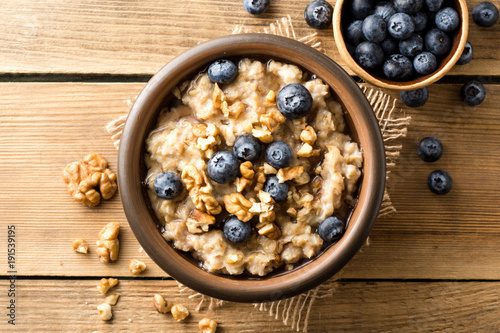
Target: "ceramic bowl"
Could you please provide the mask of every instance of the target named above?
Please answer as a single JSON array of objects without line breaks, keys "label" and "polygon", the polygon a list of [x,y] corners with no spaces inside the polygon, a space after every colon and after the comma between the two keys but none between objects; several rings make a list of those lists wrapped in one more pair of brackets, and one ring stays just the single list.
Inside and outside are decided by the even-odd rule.
[{"label": "ceramic bowl", "polygon": [[410,80],[402,82],[392,81],[368,71],[361,67],[350,54],[347,48],[343,33],[344,19],[348,19],[350,16],[348,12],[348,4],[353,1],[338,0],[335,6],[333,20],[333,27],[335,42],[341,56],[343,60],[350,69],[362,79],[371,84],[384,88],[402,91],[409,90],[413,90],[428,86],[440,79],[454,66],[462,54],[468,37],[469,23],[468,12],[466,0],[450,0],[447,6],[451,6],[458,12],[461,22],[459,28],[453,33],[451,49],[447,56],[438,63],[438,68],[433,73]]},{"label": "ceramic bowl", "polygon": [[[384,146],[377,120],[368,101],[354,80],[339,66],[325,55],[304,44],[284,37],[262,34],[245,34],[229,36],[213,40],[192,48],[171,61],[152,78],[138,97],[129,115],[123,131],[119,150],[118,173],[119,188],[126,217],[138,241],[151,258],[167,273],[181,283],[201,293],[221,299],[240,302],[253,302],[272,301],[299,294],[320,284],[338,272],[355,254],[366,240],[378,213],[383,195],[386,175]],[[360,181],[358,205],[354,208],[347,230],[341,240],[307,263],[291,271],[262,277],[220,275],[207,272],[188,254],[176,250],[161,236],[159,222],[150,204],[144,184],[146,169],[144,162],[146,137],[155,125],[160,111],[171,99],[173,88],[186,79],[190,79],[214,60],[227,57],[242,58],[273,59],[298,65],[302,69],[315,74],[328,84],[346,112],[345,117],[353,137],[359,144],[364,153],[363,176]]]}]

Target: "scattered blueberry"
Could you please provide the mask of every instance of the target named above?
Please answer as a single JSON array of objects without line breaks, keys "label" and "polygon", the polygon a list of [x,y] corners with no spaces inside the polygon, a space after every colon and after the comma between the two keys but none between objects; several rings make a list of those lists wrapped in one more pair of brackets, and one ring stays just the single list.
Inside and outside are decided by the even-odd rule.
[{"label": "scattered blueberry", "polygon": [[468,82],[462,87],[461,91],[462,97],[465,103],[470,106],[475,106],[480,104],[484,101],[486,93],[485,89],[482,83],[476,80],[473,80]]},{"label": "scattered blueberry", "polygon": [[445,54],[449,51],[451,47],[451,43],[450,39],[444,32],[439,29],[434,28],[427,33],[425,37],[425,42],[426,50],[432,53],[437,56],[440,56]]},{"label": "scattered blueberry", "polygon": [[324,29],[329,27],[332,22],[333,8],[327,1],[321,0],[314,0],[308,4],[305,10],[304,15],[306,21],[309,26],[316,29]]},{"label": "scattered blueberry", "polygon": [[422,139],[419,143],[417,149],[418,156],[425,162],[434,162],[440,159],[443,153],[443,146],[440,140],[433,136],[429,136]]},{"label": "scattered blueberry", "polygon": [[293,83],[287,85],[280,90],[277,96],[277,105],[279,110],[286,118],[293,119],[298,119],[305,116],[311,108],[312,104],[312,97],[310,92],[304,86],[300,84]]},{"label": "scattered blueberry", "polygon": [[454,9],[450,7],[446,7],[446,8],[439,10],[436,15],[435,20],[436,27],[445,32],[452,32],[459,26],[460,20],[458,13]]},{"label": "scattered blueberry", "polygon": [[281,202],[286,200],[289,187],[287,183],[279,183],[279,179],[275,176],[271,176],[266,179],[266,181],[264,185],[264,191],[270,194],[273,199],[277,202]]},{"label": "scattered blueberry", "polygon": [[434,170],[429,176],[427,182],[429,189],[434,193],[440,195],[444,195],[450,192],[451,188],[452,190],[453,181],[449,173],[443,170]]},{"label": "scattered blueberry", "polygon": [[356,46],[358,45],[365,40],[365,38],[363,34],[362,25],[363,27],[363,22],[362,20],[358,20],[353,22],[347,27],[346,33],[346,37],[349,42],[350,43],[355,45]]},{"label": "scattered blueberry", "polygon": [[427,87],[423,87],[425,88],[422,88],[410,91],[404,91],[400,92],[400,95],[401,99],[406,106],[413,107],[419,107],[424,105],[428,99],[429,95]]},{"label": "scattered blueberry", "polygon": [[409,38],[415,30],[415,26],[412,18],[408,14],[402,13],[397,13],[390,17],[388,24],[388,31],[391,36],[395,38],[400,40]]},{"label": "scattered blueberry", "polygon": [[387,23],[380,16],[374,15],[370,15],[363,21],[363,25],[362,27],[363,33],[366,39],[371,42],[378,43],[384,40],[387,36]]},{"label": "scattered blueberry", "polygon": [[293,152],[290,146],[286,142],[280,141],[273,141],[267,148],[265,152],[265,158],[266,162],[272,166],[277,169],[284,168],[288,167],[291,163],[293,158]]},{"label": "scattered blueberry", "polygon": [[214,181],[221,184],[231,183],[237,176],[239,172],[239,165],[237,157],[228,151],[218,151],[209,160],[207,169],[209,177]]},{"label": "scattered blueberry", "polygon": [[370,42],[361,42],[357,47],[355,53],[355,59],[362,67],[370,69],[380,66],[384,60],[384,53],[381,47],[377,44]]},{"label": "scattered blueberry", "polygon": [[497,21],[499,16],[499,12],[495,5],[490,2],[484,2],[480,3],[473,8],[472,13],[472,18],[475,23],[480,26],[485,27],[490,27],[494,25]]},{"label": "scattered blueberry", "polygon": [[411,61],[406,57],[400,54],[392,54],[384,63],[383,68],[383,72],[386,77],[391,80],[399,81],[403,81],[410,78],[413,73],[413,66]]},{"label": "scattered blueberry", "polygon": [[398,41],[397,41],[391,37],[387,37],[385,40],[380,43],[380,45],[385,55],[388,56],[394,54],[398,52]]},{"label": "scattered blueberry", "polygon": [[426,51],[419,54],[414,58],[413,62],[413,66],[416,72],[421,75],[427,75],[432,73],[436,70],[437,66],[437,61],[436,56],[431,53]]},{"label": "scattered blueberry", "polygon": [[233,151],[234,155],[241,160],[254,162],[260,157],[262,150],[262,143],[258,139],[253,136],[248,134],[244,134],[236,138],[235,142],[234,140]]},{"label": "scattered blueberry", "polygon": [[374,10],[373,14],[376,15],[380,16],[381,18],[387,22],[391,16],[395,14],[396,12],[392,4],[392,2],[388,2],[384,1],[376,4]]},{"label": "scattered blueberry", "polygon": [[224,222],[223,233],[225,238],[229,241],[233,243],[241,243],[246,241],[251,237],[252,230],[250,222],[243,222],[235,216],[231,216]]},{"label": "scattered blueberry", "polygon": [[158,175],[154,182],[154,190],[157,196],[163,199],[171,200],[175,198],[181,194],[183,188],[181,180],[177,174],[170,172],[166,172]]},{"label": "scattered blueberry", "polygon": [[473,49],[471,44],[470,44],[468,40],[464,48],[464,50],[461,56],[457,62],[456,64],[459,65],[464,65],[468,63],[472,60],[473,56]]},{"label": "scattered blueberry", "polygon": [[444,0],[425,0],[426,5],[429,11],[432,12],[437,12],[442,6]]},{"label": "scattered blueberry", "polygon": [[373,3],[373,1],[371,0],[352,0],[351,3],[351,12],[356,19],[361,20],[365,18],[369,15],[370,15]]},{"label": "scattered blueberry", "polygon": [[270,4],[270,0],[243,0],[243,5],[245,10],[249,13],[253,15],[258,15],[264,13],[268,8]]},{"label": "scattered blueberry", "polygon": [[408,57],[412,58],[423,51],[424,44],[423,40],[419,35],[415,34],[414,34],[407,39],[399,41],[399,49],[400,53],[407,57]]},{"label": "scattered blueberry", "polygon": [[423,6],[423,0],[393,0],[393,5],[397,12],[409,14],[414,14],[420,10]]},{"label": "scattered blueberry", "polygon": [[210,65],[208,69],[208,76],[211,81],[215,83],[224,84],[229,83],[235,79],[238,73],[238,69],[236,65],[232,61],[225,59],[217,60]]},{"label": "scattered blueberry", "polygon": [[344,232],[345,226],[344,222],[339,218],[335,216],[330,216],[321,222],[317,230],[318,234],[323,241],[327,243],[331,243],[340,239]]},{"label": "scattered blueberry", "polygon": [[426,13],[424,12],[420,11],[415,14],[411,16],[414,22],[415,28],[414,32],[420,32],[424,30],[427,26],[428,21],[428,17]]}]

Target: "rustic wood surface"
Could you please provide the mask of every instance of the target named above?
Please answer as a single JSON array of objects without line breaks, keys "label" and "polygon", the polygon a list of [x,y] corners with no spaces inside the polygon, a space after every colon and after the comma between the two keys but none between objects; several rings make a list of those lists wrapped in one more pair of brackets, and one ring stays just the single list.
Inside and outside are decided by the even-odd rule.
[{"label": "rustic wood surface", "polygon": [[[230,303],[216,310],[192,311],[192,317],[186,323],[175,323],[169,315],[161,316],[151,308],[152,296],[159,293],[194,310],[199,301],[181,293],[177,285],[142,252],[126,221],[118,195],[92,209],[75,202],[69,195],[62,180],[62,170],[67,163],[80,159],[89,152],[101,153],[116,172],[117,151],[104,127],[108,122],[127,113],[134,98],[144,86],[147,79],[173,57],[199,43],[230,33],[238,23],[260,30],[279,18],[290,14],[298,37],[315,32],[304,23],[302,12],[308,1],[273,1],[269,12],[260,17],[251,17],[242,8],[241,1],[133,1],[119,0],[97,1],[31,0],[1,1],[3,14],[0,26],[0,220],[4,234],[0,234],[0,254],[5,262],[0,273],[1,331],[133,331],[196,332],[198,320],[205,316],[214,317],[220,324],[219,332],[293,332],[290,327],[247,304]],[[466,66],[456,66],[442,84],[431,85],[429,102],[422,108],[404,110],[412,118],[407,137],[399,141],[403,146],[400,163],[391,171],[390,194],[398,213],[378,219],[370,237],[370,241],[345,268],[340,282],[332,297],[316,301],[311,312],[308,332],[455,332],[500,331],[499,303],[500,283],[500,209],[498,205],[500,197],[500,114],[497,109],[500,104],[500,23],[489,29],[479,27],[471,21],[470,40],[474,47],[474,60]],[[94,253],[97,234],[103,225],[116,220],[122,225],[120,258],[115,264],[100,264]],[[122,279],[116,291],[123,295],[114,309],[114,319],[107,324],[98,319],[96,307],[103,300],[95,288],[100,277],[118,276]],[[16,327],[8,324],[10,276],[7,260],[7,225],[16,226]],[[480,74],[487,91],[486,101],[478,107],[464,107],[459,94],[461,83]],[[423,163],[415,153],[418,140],[429,135],[440,137],[446,151],[438,163]],[[454,178],[454,188],[447,196],[439,197],[429,192],[426,183],[427,175],[434,169],[446,169]],[[319,37],[328,55],[342,64],[335,47],[331,31],[319,31]],[[127,263],[133,258],[144,260],[149,267],[139,278],[131,277]],[[74,254],[70,245],[74,238],[85,238],[91,246],[91,254]],[[470,11],[480,0],[468,1]]]}]

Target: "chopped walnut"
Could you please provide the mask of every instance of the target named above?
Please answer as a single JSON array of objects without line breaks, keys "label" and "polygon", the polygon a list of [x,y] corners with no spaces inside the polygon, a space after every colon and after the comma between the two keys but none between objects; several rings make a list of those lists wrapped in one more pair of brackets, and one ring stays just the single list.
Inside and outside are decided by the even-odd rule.
[{"label": "chopped walnut", "polygon": [[139,260],[135,259],[131,259],[129,264],[129,268],[130,272],[134,275],[137,275],[141,273],[146,270],[147,267],[145,263]]},{"label": "chopped walnut", "polygon": [[104,303],[97,306],[98,313],[101,320],[106,321],[110,320],[112,317],[112,312],[110,304],[106,303]]},{"label": "chopped walnut", "polygon": [[301,141],[308,144],[312,146],[315,142],[317,138],[316,132],[315,132],[314,128],[310,126],[306,126],[306,128],[301,132],[300,137]]},{"label": "chopped walnut", "polygon": [[269,174],[277,174],[278,170],[266,162],[264,162],[264,174],[268,175]]},{"label": "chopped walnut", "polygon": [[278,239],[281,235],[281,232],[279,228],[273,223],[268,223],[262,222],[255,225],[258,230],[259,235],[261,235],[269,238],[270,239],[274,240]]},{"label": "chopped walnut", "polygon": [[107,278],[103,278],[100,280],[100,284],[96,287],[103,295],[107,293],[107,291],[117,285],[119,281],[118,279],[113,278],[105,279]]},{"label": "chopped walnut", "polygon": [[217,109],[221,108],[222,102],[225,101],[225,97],[222,91],[219,87],[217,83],[215,83],[214,88],[214,90],[212,96],[212,103],[214,108]]},{"label": "chopped walnut", "polygon": [[189,191],[195,187],[200,187],[204,184],[204,180],[202,175],[193,164],[189,164],[184,167],[181,174],[181,177],[186,188]]},{"label": "chopped walnut", "polygon": [[260,215],[259,213],[259,222],[262,223],[269,223],[274,222],[276,218],[276,214],[274,210],[269,210],[264,212],[263,211]]},{"label": "chopped walnut", "polygon": [[96,252],[100,261],[103,263],[109,263],[109,261],[113,261],[117,260],[119,251],[119,243],[118,236],[120,228],[118,222],[110,222],[100,231],[99,236],[100,240],[96,242],[97,246]]},{"label": "chopped walnut", "polygon": [[199,149],[203,151],[207,151],[215,146],[221,142],[219,136],[219,130],[217,126],[213,124],[205,125],[204,132],[201,127],[195,131],[194,128],[199,125],[203,125],[205,124],[199,124],[194,127],[193,126],[193,130],[199,135],[203,134],[203,136],[198,137],[196,142]]},{"label": "chopped walnut", "polygon": [[194,126],[193,125],[192,131],[193,135],[198,138],[205,138],[208,136],[207,131],[207,125],[203,123],[201,123]]},{"label": "chopped walnut", "polygon": [[258,202],[254,202],[252,206],[249,210],[250,213],[258,214],[266,212],[273,210],[274,206],[273,204]]},{"label": "chopped walnut", "polygon": [[297,210],[295,208],[291,207],[289,208],[288,208],[286,212],[287,212],[287,214],[294,218],[297,217]]},{"label": "chopped walnut", "polygon": [[97,206],[100,202],[101,197],[106,200],[111,198],[117,190],[116,176],[108,167],[107,161],[100,154],[90,154],[84,157],[83,161],[75,162],[68,164],[63,171],[63,178],[67,186],[68,191],[74,199],[90,207]]},{"label": "chopped walnut", "polygon": [[189,232],[194,234],[197,233],[201,233],[209,231],[209,226],[214,224],[216,222],[216,218],[213,216],[200,211],[195,208],[190,214],[186,222],[187,227]]},{"label": "chopped walnut", "polygon": [[237,192],[239,192],[241,193],[242,191],[253,183],[253,181],[242,177],[238,178],[235,181]]},{"label": "chopped walnut", "polygon": [[275,202],[275,201],[269,193],[264,191],[259,191],[257,195],[260,201],[267,204],[274,204]]},{"label": "chopped walnut", "polygon": [[257,182],[255,188],[254,186],[254,191],[258,193],[260,191],[263,189],[265,181],[266,181],[266,176],[264,171],[264,167],[259,167],[259,168],[256,173],[255,177],[256,181]]},{"label": "chopped walnut", "polygon": [[303,172],[303,173],[296,177],[292,180],[294,184],[298,185],[302,185],[307,184],[310,182],[310,176],[307,172]]},{"label": "chopped walnut", "polygon": [[276,95],[274,91],[272,90],[270,90],[266,96],[264,101],[264,105],[267,106],[271,106],[276,105]]},{"label": "chopped walnut", "polygon": [[304,143],[298,151],[297,154],[300,157],[304,157],[319,156],[320,152],[320,150],[318,149],[313,149],[313,148],[310,144],[306,143]]},{"label": "chopped walnut", "polygon": [[172,306],[171,311],[173,317],[176,321],[180,321],[184,320],[188,315],[189,317],[189,311],[185,306],[178,304]]},{"label": "chopped walnut", "polygon": [[173,304],[169,301],[165,301],[165,300],[161,295],[157,294],[154,295],[154,300],[153,304],[155,309],[160,313],[164,314],[170,312],[172,308]]},{"label": "chopped walnut", "polygon": [[215,215],[219,214],[222,210],[222,208],[212,193],[212,188],[205,173],[203,172],[199,172],[197,168],[191,164],[187,164],[182,171],[181,177],[189,193],[190,198],[198,210]]},{"label": "chopped walnut", "polygon": [[242,102],[238,101],[237,101],[230,106],[228,104],[225,100],[222,104],[221,110],[226,117],[230,117],[236,119],[238,118],[241,113],[245,110],[245,106]]},{"label": "chopped walnut", "polygon": [[215,320],[208,318],[202,318],[204,319],[200,320],[198,326],[201,332],[204,333],[215,333],[217,328],[217,324]]},{"label": "chopped walnut", "polygon": [[252,162],[248,161],[247,161],[240,164],[240,169],[241,175],[245,178],[250,180],[254,178],[255,173],[253,169],[253,165]]},{"label": "chopped walnut", "polygon": [[303,166],[299,166],[297,167],[291,167],[279,169],[277,176],[279,183],[283,183],[289,180],[291,180],[298,177],[303,173],[304,173],[304,168]]},{"label": "chopped walnut", "polygon": [[72,244],[73,250],[79,253],[87,254],[89,249],[89,245],[82,239],[75,239]]},{"label": "chopped walnut", "polygon": [[270,109],[267,113],[260,115],[259,119],[260,123],[266,127],[270,132],[273,132],[279,128],[281,124],[285,122],[286,118],[280,113],[278,109],[274,108]]},{"label": "chopped walnut", "polygon": [[119,297],[120,297],[120,294],[116,293],[112,293],[106,297],[104,302],[110,305],[116,305],[117,302]]},{"label": "chopped walnut", "polygon": [[236,193],[236,192],[229,195],[225,195],[223,198],[226,210],[231,214],[236,215],[238,219],[244,222],[248,221],[252,218],[254,214],[249,211],[252,206],[253,206],[253,202],[247,199],[240,193]]},{"label": "chopped walnut", "polygon": [[234,254],[229,254],[226,260],[226,263],[230,265],[233,265],[239,262],[241,262],[242,259],[243,261],[243,255],[240,253],[232,253]]},{"label": "chopped walnut", "polygon": [[253,136],[257,138],[261,141],[265,143],[269,143],[273,141],[272,132],[266,128],[258,127],[254,127],[252,130],[252,132]]}]

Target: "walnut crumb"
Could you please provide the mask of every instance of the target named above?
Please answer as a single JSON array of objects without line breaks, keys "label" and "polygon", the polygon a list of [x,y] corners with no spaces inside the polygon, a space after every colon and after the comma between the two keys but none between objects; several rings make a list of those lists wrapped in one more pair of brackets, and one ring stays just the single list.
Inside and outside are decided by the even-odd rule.
[{"label": "walnut crumb", "polygon": [[306,126],[304,130],[303,129],[300,135],[301,142],[302,141],[312,146],[315,142],[317,138],[317,135],[313,127],[309,126]]},{"label": "walnut crumb", "polygon": [[173,305],[172,304],[170,301],[165,301],[165,299],[160,295],[155,293],[153,303],[155,309],[160,313],[164,314],[170,312]]},{"label": "walnut crumb", "polygon": [[138,275],[144,271],[145,271],[147,267],[145,263],[139,260],[135,259],[131,259],[129,264],[129,268],[130,272],[134,275]]},{"label": "walnut crumb", "polygon": [[190,314],[188,309],[185,306],[178,304],[172,306],[171,311],[173,318],[177,321],[182,321]]},{"label": "walnut crumb", "polygon": [[303,166],[299,166],[297,167],[293,167],[283,168],[278,170],[277,177],[279,181],[279,183],[283,183],[289,180],[291,180],[298,177],[303,173],[304,173],[304,168]]},{"label": "walnut crumb", "polygon": [[277,174],[278,170],[266,162],[264,162],[264,174],[268,175],[271,174]]},{"label": "walnut crumb", "polygon": [[226,117],[230,117],[236,119],[237,119],[241,113],[245,110],[245,106],[242,102],[238,101],[237,101],[230,106],[228,104],[225,100],[222,104],[221,109],[223,113]]},{"label": "walnut crumb", "polygon": [[212,103],[214,108],[217,109],[221,108],[222,102],[225,101],[225,97],[222,91],[219,87],[217,83],[215,83],[214,88],[214,90],[212,96]]},{"label": "walnut crumb", "polygon": [[298,151],[297,154],[300,157],[306,157],[319,156],[320,152],[320,150],[318,149],[313,149],[313,147],[308,143],[304,143]]},{"label": "walnut crumb", "polygon": [[79,253],[87,254],[89,249],[89,245],[87,244],[85,240],[81,239],[75,239],[72,244],[73,250]]},{"label": "walnut crumb", "polygon": [[201,233],[209,231],[209,226],[214,224],[216,222],[216,218],[209,214],[200,211],[200,210],[194,209],[190,214],[186,222],[187,227],[189,232],[194,234]]},{"label": "walnut crumb", "polygon": [[121,295],[117,293],[113,293],[109,295],[105,298],[105,303],[112,305],[116,305],[117,302],[120,296]]},{"label": "walnut crumb", "polygon": [[261,222],[256,225],[259,235],[265,236],[269,238],[270,239],[274,240],[278,239],[281,235],[281,232],[279,228],[273,223],[269,223]]},{"label": "walnut crumb", "polygon": [[264,101],[264,105],[267,106],[271,106],[276,105],[276,95],[274,91],[272,90],[270,90],[266,96]]},{"label": "walnut crumb", "polygon": [[198,326],[201,332],[204,333],[215,333],[217,328],[217,324],[215,320],[208,318],[202,318],[204,319],[200,320]]},{"label": "walnut crumb", "polygon": [[106,303],[104,303],[97,306],[98,313],[101,320],[106,321],[110,320],[112,317],[112,312],[110,304]]},{"label": "walnut crumb", "polygon": [[108,278],[110,279],[103,278],[100,280],[100,284],[96,287],[101,293],[101,294],[105,295],[109,289],[113,288],[115,286],[119,283],[119,280],[114,278]]},{"label": "walnut crumb", "polygon": [[286,119],[277,108],[271,108],[267,113],[260,115],[259,120],[261,124],[267,128],[270,132],[274,132],[284,123]]},{"label": "walnut crumb", "polygon": [[252,129],[252,133],[254,137],[265,143],[271,143],[273,140],[272,133],[269,129],[261,127],[255,127]]}]

